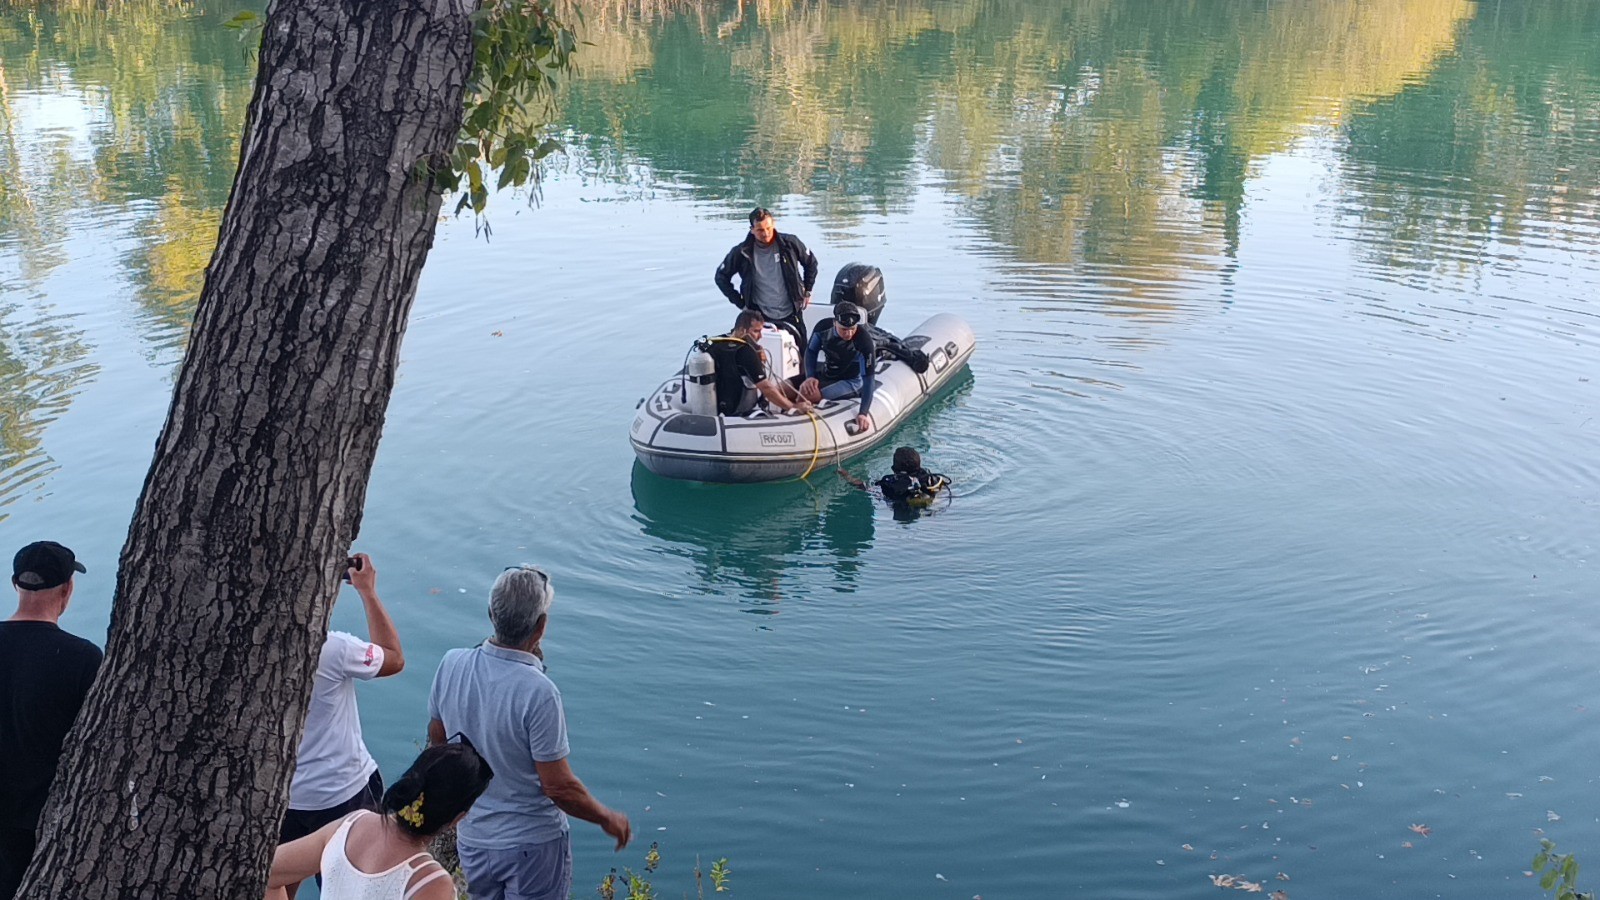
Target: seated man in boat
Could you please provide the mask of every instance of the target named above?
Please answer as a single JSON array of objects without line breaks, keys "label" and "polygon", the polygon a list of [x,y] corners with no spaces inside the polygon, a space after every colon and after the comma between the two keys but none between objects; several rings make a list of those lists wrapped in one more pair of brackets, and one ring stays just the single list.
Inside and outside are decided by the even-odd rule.
[{"label": "seated man in boat", "polygon": [[857,434],[871,429],[869,413],[875,387],[874,367],[876,350],[872,337],[862,325],[864,315],[859,306],[849,302],[841,302],[834,307],[833,316],[818,323],[811,334],[806,351],[805,372],[811,375],[799,386],[802,397],[814,403],[858,396],[862,399],[854,424]]},{"label": "seated man in boat", "polygon": [[711,356],[715,367],[715,385],[719,415],[742,416],[751,412],[760,400],[765,400],[769,407],[778,411],[802,413],[810,411],[812,405],[801,398],[791,385],[770,376],[764,352],[758,345],[766,319],[760,311],[748,308],[739,314],[731,333],[710,339],[706,349]]}]

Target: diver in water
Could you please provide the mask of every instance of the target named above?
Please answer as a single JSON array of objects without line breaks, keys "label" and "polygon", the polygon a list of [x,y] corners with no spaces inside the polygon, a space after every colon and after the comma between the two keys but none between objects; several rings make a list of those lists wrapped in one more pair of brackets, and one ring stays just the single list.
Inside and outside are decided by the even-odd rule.
[{"label": "diver in water", "polygon": [[929,471],[923,467],[920,455],[914,448],[903,446],[895,450],[891,472],[870,485],[842,469],[838,470],[841,477],[857,487],[878,494],[894,508],[897,520],[915,518],[921,511],[931,506],[935,500],[951,483],[947,476]]}]

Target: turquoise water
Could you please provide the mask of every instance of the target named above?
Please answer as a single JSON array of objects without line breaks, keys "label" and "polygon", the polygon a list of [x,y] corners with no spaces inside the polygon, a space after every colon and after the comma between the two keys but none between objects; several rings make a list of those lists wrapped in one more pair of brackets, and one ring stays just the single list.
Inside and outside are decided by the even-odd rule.
[{"label": "turquoise water", "polygon": [[[591,61],[561,99],[570,155],[548,175],[536,204],[499,197],[486,242],[467,220],[446,220],[424,274],[357,548],[373,554],[410,666],[360,695],[368,740],[387,773],[399,773],[422,736],[431,670],[444,650],[483,638],[486,587],[504,565],[530,560],[551,569],[558,592],[546,653],[567,702],[575,768],[603,800],[632,814],[641,846],[614,857],[595,827],[575,827],[579,894],[659,841],[663,896],[692,892],[694,858],[730,857],[737,897],[1211,897],[1211,874],[1239,874],[1296,897],[1538,897],[1525,872],[1542,832],[1588,861],[1600,839],[1593,757],[1597,478],[1600,238],[1600,14],[1591,3],[816,3],[684,4],[654,18],[590,11]],[[250,71],[219,10],[135,5],[113,18],[0,4],[0,188],[0,527],[13,545],[44,536],[71,544],[89,566],[65,626],[102,637],[116,558],[162,416],[214,222],[226,193]],[[680,363],[687,342],[732,320],[710,274],[758,201],[817,251],[825,277],[853,259],[883,267],[891,300],[883,324],[906,331],[936,311],[963,314],[980,337],[970,376],[852,469],[877,473],[904,442],[956,480],[950,506],[906,524],[826,471],[804,484],[734,487],[665,483],[636,467],[625,436],[635,403]],[[359,603],[343,598],[334,624],[360,630]]]}]

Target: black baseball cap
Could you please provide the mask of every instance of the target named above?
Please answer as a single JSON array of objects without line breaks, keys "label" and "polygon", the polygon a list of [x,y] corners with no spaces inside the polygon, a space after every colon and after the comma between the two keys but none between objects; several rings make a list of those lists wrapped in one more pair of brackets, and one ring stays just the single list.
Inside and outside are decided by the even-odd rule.
[{"label": "black baseball cap", "polygon": [[850,327],[859,325],[863,317],[863,312],[860,307],[853,303],[846,301],[837,304],[833,309],[834,318],[841,326]]},{"label": "black baseball cap", "polygon": [[77,561],[72,550],[56,542],[50,541],[38,541],[25,546],[14,556],[13,583],[24,590],[45,590],[60,586],[72,578],[74,572],[85,573],[85,567]]}]

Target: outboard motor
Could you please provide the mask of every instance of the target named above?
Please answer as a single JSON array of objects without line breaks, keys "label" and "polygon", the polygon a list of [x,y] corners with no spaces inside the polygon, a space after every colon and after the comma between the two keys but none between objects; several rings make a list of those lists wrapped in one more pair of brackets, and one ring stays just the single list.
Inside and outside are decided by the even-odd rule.
[{"label": "outboard motor", "polygon": [[834,280],[831,295],[830,306],[846,301],[856,304],[864,310],[869,324],[875,325],[886,302],[882,272],[877,267],[862,263],[849,263],[840,269]]},{"label": "outboard motor", "polygon": [[705,342],[696,342],[685,361],[680,398],[682,410],[692,415],[718,416],[714,361],[705,348]]}]

